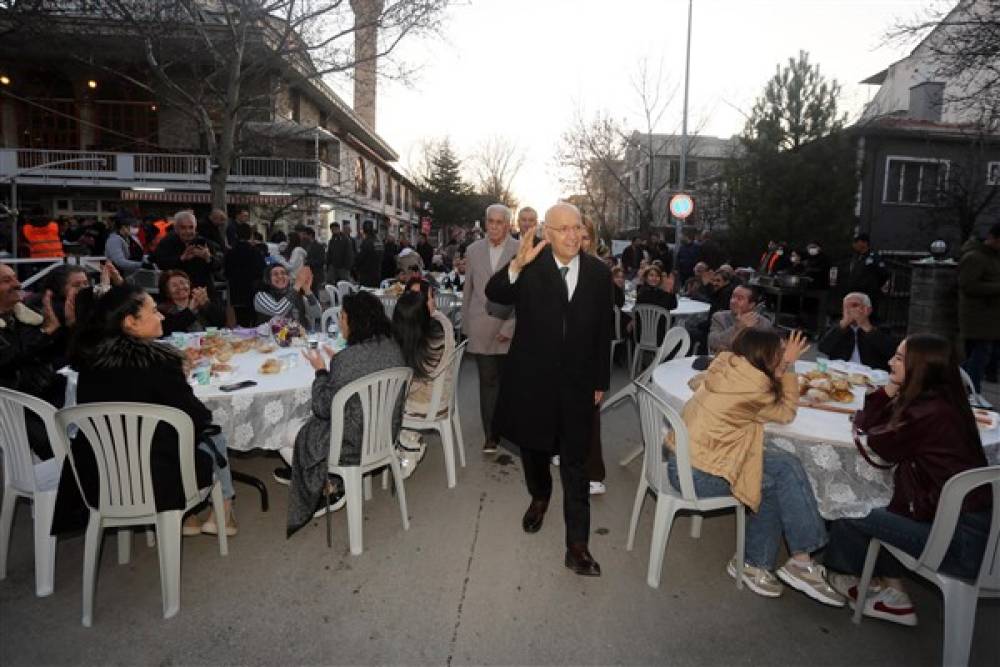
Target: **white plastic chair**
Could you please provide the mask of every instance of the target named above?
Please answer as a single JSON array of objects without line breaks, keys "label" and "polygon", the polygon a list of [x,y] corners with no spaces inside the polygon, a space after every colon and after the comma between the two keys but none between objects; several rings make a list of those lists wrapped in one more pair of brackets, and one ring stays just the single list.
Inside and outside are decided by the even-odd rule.
[{"label": "white plastic chair", "polygon": [[630,378],[635,379],[637,374],[637,367],[647,352],[655,353],[660,346],[657,337],[662,323],[664,329],[670,328],[671,320],[670,311],[658,306],[650,304],[637,304],[633,310],[633,335],[634,343]]},{"label": "white plastic chair", "polygon": [[958,367],[965,391],[971,404],[975,407],[988,409],[993,408],[991,404],[986,398],[976,391],[972,381],[965,369],[960,366]]},{"label": "white plastic chair", "polygon": [[[456,486],[455,449],[457,444],[461,466],[465,468],[464,446],[457,409],[457,378],[463,356],[468,340],[457,347],[448,363],[433,380],[432,392],[427,415],[422,417],[404,414],[403,428],[419,431],[433,430],[439,434],[442,441],[448,489]],[[450,393],[445,396],[445,386],[449,378],[453,379]]]},{"label": "white plastic chair", "polygon": [[336,288],[339,294],[339,298],[338,303],[342,303],[345,296],[357,292],[357,287],[351,281],[342,280],[337,282]]},{"label": "white plastic chair", "polygon": [[[397,367],[367,375],[342,387],[332,398],[331,414],[337,417],[331,420],[330,452],[328,462],[328,472],[341,476],[344,481],[350,550],[353,555],[360,555],[363,550],[362,522],[363,476],[388,464],[392,472],[404,529],[409,530],[409,524],[403,480],[392,431],[394,411],[398,402],[405,400],[406,390],[412,375],[412,369]],[[358,466],[339,466],[343,434],[345,407],[352,397],[359,399],[362,412],[362,434],[360,460]]]},{"label": "white plastic chair", "polygon": [[379,289],[386,289],[396,282],[396,278],[386,278],[381,281],[379,285]]},{"label": "white plastic chair", "polygon": [[[104,527],[121,527],[118,533],[119,562],[128,562],[132,526],[155,524],[159,555],[162,601],[164,618],[172,618],[180,609],[181,525],[183,514],[211,495],[214,515],[221,520],[225,515],[221,486],[218,481],[203,489],[198,489],[194,464],[195,434],[191,418],[180,410],[165,406],[139,403],[109,402],[85,404],[60,410],[55,416],[58,433],[69,458],[82,498],[87,502],[71,449],[65,441],[66,429],[75,423],[93,451],[98,475],[98,502],[96,507],[89,505],[90,516],[86,530],[83,579],[83,626],[91,627],[98,560]],[[180,475],[185,503],[182,509],[156,512],[150,458],[153,435],[161,421],[177,432]],[[220,555],[229,554],[225,530],[218,530]]]},{"label": "white plastic chair", "polygon": [[395,305],[396,305],[397,297],[384,295],[379,297],[378,297],[382,305],[387,318],[391,321],[393,316]]},{"label": "white plastic chair", "polygon": [[331,284],[326,284],[324,288],[329,298],[330,307],[340,307],[341,296],[336,286]]},{"label": "white plastic chair", "polygon": [[[944,631],[943,664],[947,666],[968,664],[978,599],[982,597],[1000,598],[1000,465],[964,471],[948,479],[942,490],[934,520],[924,548],[919,558],[915,558],[897,547],[874,538],[869,543],[866,560],[858,587],[858,591],[868,591],[880,547],[884,547],[904,566],[937,586],[942,592],[944,600]],[[973,490],[987,484],[992,485],[992,519],[979,573],[975,580],[962,579],[940,572],[939,568],[953,538],[964,498]],[[864,606],[857,603],[853,619],[854,623],[860,623]]]},{"label": "white plastic chair", "polygon": [[332,321],[335,325],[338,321],[339,316],[341,309],[340,305],[326,309],[321,316],[321,330],[324,334],[330,331],[330,324]]},{"label": "white plastic chair", "polygon": [[[700,514],[692,519],[691,536],[696,538],[700,537],[701,513],[734,507],[736,511],[736,557],[739,564],[744,563],[745,525],[745,507],[733,496],[700,498],[695,494],[689,451],[689,434],[679,414],[644,386],[636,383],[637,398],[640,415],[640,425],[644,448],[643,473],[639,481],[628,533],[627,550],[632,551],[638,520],[647,491],[652,490],[656,496],[656,506],[647,577],[649,587],[658,588],[663,560],[673,519],[678,510],[690,510]],[[666,463],[663,459],[664,437],[669,432],[673,432],[680,490],[674,489],[669,480]],[[742,588],[742,577],[736,577],[737,588]]]},{"label": "white plastic chair", "polygon": [[[0,580],[5,579],[9,544],[17,498],[27,498],[33,503],[34,515],[33,525],[35,582],[36,596],[41,597],[50,595],[54,588],[54,569],[56,538],[50,534],[57,492],[65,451],[56,433],[55,416],[56,409],[45,401],[10,389],[0,388],[0,447],[3,451],[4,486],[2,508],[0,512]],[[54,457],[37,463],[29,447],[25,422],[26,412],[33,412],[44,425]]]},{"label": "white plastic chair", "polygon": [[454,310],[457,299],[454,294],[445,294],[435,290],[435,307],[443,314],[450,319]]},{"label": "white plastic chair", "polygon": [[630,342],[628,338],[622,330],[621,321],[622,323],[621,309],[616,305],[614,308],[614,336],[611,342],[611,347],[610,360],[612,371],[613,371],[616,346],[621,345],[625,346],[627,361],[627,366],[630,370],[632,364]]},{"label": "white plastic chair", "polygon": [[[652,363],[634,380],[644,386],[648,384],[654,370],[662,363],[668,360],[667,355],[676,350],[670,359],[682,358],[688,355],[691,345],[690,335],[684,326],[676,326],[667,331],[661,344],[654,356]],[[613,395],[605,399],[600,408],[602,412],[622,401],[628,399],[638,408],[634,383],[629,383]],[[643,447],[639,445],[619,461],[620,466],[626,466],[643,453]]]}]

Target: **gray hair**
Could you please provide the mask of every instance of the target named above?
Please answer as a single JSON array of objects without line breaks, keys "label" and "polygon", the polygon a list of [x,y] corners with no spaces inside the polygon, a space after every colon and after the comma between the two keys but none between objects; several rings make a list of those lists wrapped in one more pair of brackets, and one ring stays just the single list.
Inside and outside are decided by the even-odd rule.
[{"label": "gray hair", "polygon": [[868,308],[872,308],[872,302],[870,298],[866,293],[860,292],[852,292],[845,295],[844,300],[845,301],[850,298],[854,298],[860,301],[864,306]]},{"label": "gray hair", "polygon": [[193,212],[189,210],[183,210],[176,213],[173,217],[173,222],[176,223],[188,217],[193,223],[197,224],[197,220]]},{"label": "gray hair", "polygon": [[485,211],[485,218],[488,219],[491,211],[501,211],[508,225],[512,219],[512,213],[509,207],[501,203],[495,203],[488,206]]}]

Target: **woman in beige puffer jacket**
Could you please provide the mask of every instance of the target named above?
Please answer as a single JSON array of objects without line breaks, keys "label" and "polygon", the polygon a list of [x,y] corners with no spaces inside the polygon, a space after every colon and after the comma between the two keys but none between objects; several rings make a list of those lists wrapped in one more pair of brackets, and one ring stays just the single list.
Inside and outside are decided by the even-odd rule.
[{"label": "woman in beige puffer jacket", "polygon": [[[794,333],[784,346],[775,332],[746,328],[733,341],[732,352],[719,353],[704,375],[694,380],[695,394],[684,407],[683,418],[689,433],[689,448],[695,492],[699,497],[733,495],[750,509],[745,542],[745,559],[740,576],[752,591],[766,597],[778,597],[784,589],[778,579],[827,605],[844,606],[844,598],[827,585],[822,566],[812,560],[811,553],[825,546],[827,539],[824,523],[818,512],[816,500],[802,465],[794,455],[764,449],[764,424],[768,422],[789,423],[795,418],[799,392],[797,377],[791,368],[807,347],[801,335]],[[783,533],[792,557],[773,574]],[[668,470],[672,484],[679,488],[675,457],[669,457]],[[737,577],[737,565],[734,558],[727,567],[730,576]]]}]

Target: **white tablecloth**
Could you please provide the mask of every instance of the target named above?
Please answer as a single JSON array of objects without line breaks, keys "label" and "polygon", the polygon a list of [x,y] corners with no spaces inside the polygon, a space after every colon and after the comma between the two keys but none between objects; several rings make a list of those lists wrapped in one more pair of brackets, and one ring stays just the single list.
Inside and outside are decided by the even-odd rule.
[{"label": "white tablecloth", "polygon": [[[678,306],[670,311],[673,319],[680,319],[696,315],[708,313],[710,309],[710,304],[685,297],[678,298]],[[635,301],[626,301],[621,310],[624,313],[631,313],[635,305]]]},{"label": "white tablecloth", "polygon": [[[291,419],[308,416],[310,410],[312,381],[316,373],[302,356],[302,347],[280,348],[271,354],[250,352],[234,355],[229,363],[235,367],[235,371],[209,385],[195,386],[194,393],[213,413],[213,421],[221,427],[229,448],[244,451],[259,448],[274,450],[286,445],[284,438],[284,426]],[[267,357],[282,359],[288,367],[280,373],[271,375],[261,374],[258,369]],[[248,379],[256,381],[257,386],[227,392],[221,391],[220,386]]]},{"label": "white tablecloth", "polygon": [[[795,453],[803,464],[817,499],[821,515],[828,519],[866,516],[873,508],[887,505],[892,493],[891,472],[874,468],[858,454],[853,439],[849,415],[799,407],[796,419],[787,425],[769,424],[765,425],[765,446]],[[670,405],[680,411],[693,393],[687,383],[697,372],[691,367],[692,357],[662,363],[653,373],[653,387]],[[992,464],[1000,463],[1000,427],[987,431],[980,431],[987,459]],[[816,366],[810,362],[798,362],[796,370],[802,372]],[[860,408],[864,392],[857,390],[853,407]]]}]

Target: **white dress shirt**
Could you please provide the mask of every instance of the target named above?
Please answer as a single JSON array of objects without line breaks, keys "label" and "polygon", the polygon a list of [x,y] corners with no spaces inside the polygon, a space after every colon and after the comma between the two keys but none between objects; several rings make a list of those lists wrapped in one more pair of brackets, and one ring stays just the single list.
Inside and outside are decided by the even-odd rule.
[{"label": "white dress shirt", "polygon": [[506,243],[508,237],[505,237],[499,244],[495,245],[491,243],[488,244],[489,253],[491,268],[494,273],[498,270],[500,262]]}]

